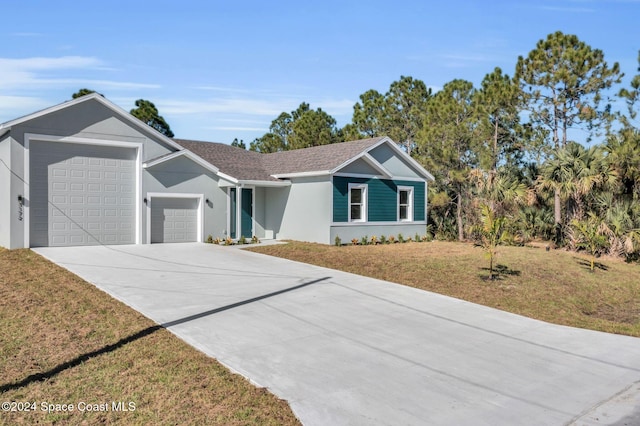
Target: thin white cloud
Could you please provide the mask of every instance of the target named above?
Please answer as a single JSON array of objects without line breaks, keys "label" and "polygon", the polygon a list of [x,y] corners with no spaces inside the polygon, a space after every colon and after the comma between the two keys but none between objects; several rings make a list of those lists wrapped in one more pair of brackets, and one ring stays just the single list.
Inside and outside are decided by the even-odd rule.
[{"label": "thin white cloud", "polygon": [[242,89],[225,87],[215,86],[196,86],[195,89],[199,90],[210,91],[228,93],[251,93],[251,91],[247,89]]},{"label": "thin white cloud", "polygon": [[39,73],[43,71],[60,70],[81,69],[100,65],[100,61],[92,57],[64,56],[66,57],[53,58],[37,57],[19,59],[7,58],[0,58],[0,88],[7,90],[10,89],[19,89],[30,88],[39,84],[50,84],[50,81],[42,81]]},{"label": "thin white cloud", "polygon": [[[407,57],[407,59],[414,62],[433,63],[434,55],[439,59],[442,66],[449,68],[463,68],[476,66],[479,64],[493,64],[501,62],[503,60],[502,56],[506,56],[500,52],[496,53],[499,48],[493,47],[488,43],[474,47],[473,53],[461,52],[457,52],[437,53],[425,55],[412,55]],[[490,53],[481,53],[483,52],[492,52]]]},{"label": "thin white cloud", "polygon": [[538,8],[542,10],[552,11],[557,12],[580,13],[593,13],[597,11],[591,8],[575,7],[548,6],[539,6]]},{"label": "thin white cloud", "polygon": [[[205,114],[212,113],[230,116],[237,114],[245,116],[264,116],[272,119],[277,117],[280,113],[293,111],[300,105],[301,101],[290,98],[243,98],[239,97],[233,98],[224,98],[220,97],[201,100],[159,100],[154,103],[163,114],[171,115],[198,114]],[[355,101],[344,99],[325,99],[317,100],[309,99],[310,108],[320,108],[331,116],[350,114]]]},{"label": "thin white cloud", "polygon": [[447,60],[455,61],[468,62],[487,62],[494,61],[494,58],[490,57],[486,55],[478,54],[445,54],[440,56]]},{"label": "thin white cloud", "polygon": [[64,56],[62,57],[36,57],[16,59],[14,58],[0,58],[0,69],[6,69],[23,72],[47,69],[63,69],[86,68],[103,64],[100,60],[94,57],[70,56]]},{"label": "thin white cloud", "polygon": [[35,32],[16,32],[8,34],[13,37],[40,37],[44,36],[44,34]]},{"label": "thin white cloud", "polygon": [[130,82],[124,82],[108,80],[78,79],[42,79],[38,81],[39,84],[54,85],[61,85],[71,87],[82,86],[96,88],[100,88],[100,90],[107,89],[157,89],[162,87],[161,85],[153,84]]},{"label": "thin white cloud", "polygon": [[154,102],[164,114],[170,114],[181,115],[186,114],[209,113],[242,114],[245,115],[276,116],[282,112],[290,109],[289,102],[252,99],[235,98],[231,99],[215,98],[210,99],[193,101],[189,100],[161,100]]},{"label": "thin white cloud", "polygon": [[357,101],[345,99],[337,100],[323,99],[309,102],[311,108],[315,109],[320,108],[325,112],[333,116],[339,115],[350,114],[353,112],[353,107]]},{"label": "thin white cloud", "polygon": [[[16,111],[21,112],[28,112],[49,106],[48,105],[47,101],[43,99],[34,97],[0,95],[0,114],[4,115],[5,111],[14,115]],[[7,120],[0,119],[0,121],[6,121],[12,118],[8,118]]]},{"label": "thin white cloud", "polygon": [[56,71],[65,72],[76,70],[91,72],[113,71],[114,69],[105,65],[100,59],[94,57],[72,56],[56,57],[6,58],[0,58],[0,89],[9,90],[26,90],[37,87],[46,86],[66,87],[89,86],[102,90],[107,89],[141,89],[158,88],[162,86],[155,84],[116,81],[102,79],[80,78],[52,78],[51,73]]},{"label": "thin white cloud", "polygon": [[229,131],[252,131],[267,132],[269,128],[259,127],[242,127],[240,126],[236,127],[218,126],[209,126],[207,127],[201,127],[204,129],[214,130]]},{"label": "thin white cloud", "polygon": [[1,95],[0,96],[0,124],[48,107],[52,105],[50,100],[37,97]]},{"label": "thin white cloud", "polygon": [[244,125],[248,126],[253,125],[260,124],[264,123],[264,120],[257,120],[238,118],[222,117],[224,118],[219,118],[217,121],[225,123],[234,123],[237,125]]}]

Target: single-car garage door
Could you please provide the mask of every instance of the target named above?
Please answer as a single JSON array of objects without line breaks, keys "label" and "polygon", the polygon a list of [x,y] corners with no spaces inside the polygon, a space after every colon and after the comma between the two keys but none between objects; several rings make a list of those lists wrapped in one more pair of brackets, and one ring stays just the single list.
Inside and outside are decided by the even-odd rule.
[{"label": "single-car garage door", "polygon": [[153,197],[151,201],[151,243],[164,243],[195,242],[199,239],[197,237],[198,223],[198,199],[190,198],[175,198]]},{"label": "single-car garage door", "polygon": [[71,143],[32,141],[30,145],[30,198],[29,202],[30,220],[30,246],[67,246],[109,244],[135,244],[135,193],[136,150],[132,148]]}]

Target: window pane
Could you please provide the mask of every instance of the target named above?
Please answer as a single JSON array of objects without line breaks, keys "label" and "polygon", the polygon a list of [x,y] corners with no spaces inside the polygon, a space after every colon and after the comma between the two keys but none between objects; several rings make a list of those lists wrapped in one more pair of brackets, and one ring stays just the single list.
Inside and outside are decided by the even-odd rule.
[{"label": "window pane", "polygon": [[362,189],[358,188],[352,188],[351,191],[351,202],[360,204],[362,201]]},{"label": "window pane", "polygon": [[399,194],[400,204],[402,204],[406,205],[408,202],[408,191],[404,190],[401,190]]},{"label": "window pane", "polygon": [[357,220],[362,219],[361,216],[361,205],[351,205],[351,219],[353,220]]},{"label": "window pane", "polygon": [[408,210],[406,205],[404,206],[400,206],[399,211],[400,216],[400,220],[404,220],[408,219],[408,214],[407,216]]}]

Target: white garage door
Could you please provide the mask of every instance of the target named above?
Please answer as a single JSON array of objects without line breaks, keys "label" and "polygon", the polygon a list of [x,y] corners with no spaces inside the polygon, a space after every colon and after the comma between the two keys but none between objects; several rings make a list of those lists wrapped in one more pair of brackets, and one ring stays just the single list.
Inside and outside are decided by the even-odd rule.
[{"label": "white garage door", "polygon": [[135,187],[136,149],[93,145],[32,141],[30,147],[30,246],[67,246],[109,244],[135,244]]},{"label": "white garage door", "polygon": [[197,242],[198,217],[197,213],[198,205],[198,200],[190,198],[175,198],[153,197],[151,201],[151,243],[164,243],[193,242]]}]

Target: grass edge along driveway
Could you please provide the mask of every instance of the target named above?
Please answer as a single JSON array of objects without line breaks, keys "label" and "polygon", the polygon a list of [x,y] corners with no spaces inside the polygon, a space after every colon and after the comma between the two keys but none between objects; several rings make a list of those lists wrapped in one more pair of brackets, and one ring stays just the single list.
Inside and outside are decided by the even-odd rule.
[{"label": "grass edge along driveway", "polygon": [[502,246],[498,248],[498,279],[488,281],[488,262],[482,249],[467,243],[433,241],[429,242],[341,247],[299,242],[277,245],[250,247],[251,251],[367,276],[434,292],[556,324],[640,337],[640,264],[628,264],[616,259],[599,259],[595,273],[590,271],[587,257],[563,250],[546,251],[543,247],[514,247]]},{"label": "grass edge along driveway", "polygon": [[234,425],[249,424],[292,425],[299,423],[286,402],[277,398],[265,389],[256,387],[240,376],[232,373],[215,360],[200,352],[143,316],[67,271],[53,264],[30,250],[0,250],[0,400],[14,402],[13,411],[0,412],[0,424],[64,423],[69,424],[214,424]]}]

